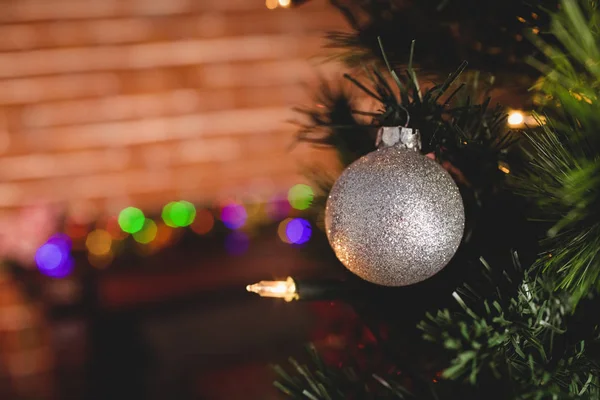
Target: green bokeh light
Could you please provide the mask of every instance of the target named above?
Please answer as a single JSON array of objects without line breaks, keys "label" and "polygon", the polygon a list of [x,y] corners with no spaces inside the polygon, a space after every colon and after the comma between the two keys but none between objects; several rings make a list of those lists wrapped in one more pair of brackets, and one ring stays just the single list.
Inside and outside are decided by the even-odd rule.
[{"label": "green bokeh light", "polygon": [[149,219],[144,219],[142,228],[133,234],[134,239],[141,244],[147,244],[156,238],[157,233],[158,229],[156,224],[153,220]]},{"label": "green bokeh light", "polygon": [[167,226],[174,228],[179,227],[185,227],[190,225],[193,223],[196,216],[196,208],[192,203],[185,201],[179,201],[177,202],[171,202],[164,206],[162,213],[162,218]]},{"label": "green bokeh light", "polygon": [[175,228],[179,226],[173,221],[172,214],[173,207],[178,203],[176,202],[171,202],[166,205],[163,208],[162,214],[162,218],[165,224],[170,227]]},{"label": "green bokeh light", "polygon": [[170,216],[171,220],[176,226],[180,227],[184,227],[188,226],[193,223],[196,215],[196,210],[193,204],[189,202],[185,201],[181,201],[174,203],[170,210]]},{"label": "green bokeh light", "polygon": [[288,200],[290,204],[294,209],[299,210],[304,210],[308,209],[311,205],[314,197],[314,193],[311,187],[305,184],[297,184],[290,189],[288,193]]},{"label": "green bokeh light", "polygon": [[118,219],[118,223],[121,229],[125,232],[133,234],[141,230],[144,225],[145,217],[143,213],[140,209],[133,207],[127,207],[120,212]]}]

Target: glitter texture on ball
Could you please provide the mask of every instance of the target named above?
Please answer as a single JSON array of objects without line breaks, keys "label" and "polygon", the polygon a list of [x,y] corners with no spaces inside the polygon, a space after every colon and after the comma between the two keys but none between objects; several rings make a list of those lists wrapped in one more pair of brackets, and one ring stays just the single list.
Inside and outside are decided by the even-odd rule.
[{"label": "glitter texture on ball", "polygon": [[436,274],[447,265],[454,255],[462,239],[465,221],[463,202],[458,188],[450,174],[434,161],[413,150],[392,146],[369,153],[349,166],[335,183],[329,195],[325,215],[325,222],[327,237],[338,259],[352,272],[366,281],[385,286],[406,286],[420,282]]}]

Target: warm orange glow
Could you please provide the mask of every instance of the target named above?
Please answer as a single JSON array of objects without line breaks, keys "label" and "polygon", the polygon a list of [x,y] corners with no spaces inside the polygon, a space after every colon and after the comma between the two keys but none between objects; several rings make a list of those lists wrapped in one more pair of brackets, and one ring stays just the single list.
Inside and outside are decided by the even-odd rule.
[{"label": "warm orange glow", "polygon": [[88,260],[90,264],[91,265],[99,269],[103,269],[109,266],[111,262],[112,262],[114,258],[114,253],[110,252],[104,255],[100,256],[99,256],[92,254],[88,254]]},{"label": "warm orange glow", "polygon": [[105,230],[100,229],[96,229],[90,233],[87,237],[86,242],[86,246],[90,254],[97,256],[104,256],[110,253],[111,249],[112,241],[111,235]]},{"label": "warm orange glow", "polygon": [[116,216],[112,216],[110,217],[109,217],[106,223],[105,228],[109,233],[113,239],[114,240],[121,240],[125,239],[128,235],[126,232],[122,231],[118,223],[118,219]]},{"label": "warm orange glow", "polygon": [[277,8],[278,4],[278,0],[266,0],[265,4],[268,9],[273,10],[273,9]]},{"label": "warm orange glow", "polygon": [[197,211],[195,220],[191,226],[191,229],[196,233],[201,235],[206,234],[210,232],[214,226],[214,218],[212,214],[208,209],[202,209]]},{"label": "warm orange glow", "polygon": [[286,229],[287,225],[291,220],[291,218],[286,218],[285,220],[281,221],[278,227],[278,231],[277,231],[279,239],[285,243],[290,244],[290,242],[287,236]]},{"label": "warm orange glow", "polygon": [[291,0],[278,0],[279,6],[286,8],[290,7],[291,3]]},{"label": "warm orange glow", "polygon": [[162,248],[168,245],[172,239],[173,233],[173,229],[162,222],[157,224],[157,229],[156,236],[153,242],[150,243],[157,248]]},{"label": "warm orange glow", "polygon": [[86,236],[89,230],[87,226],[73,223],[68,223],[65,229],[65,233],[73,240],[82,239]]},{"label": "warm orange glow", "polygon": [[511,126],[518,126],[524,123],[524,116],[522,112],[518,111],[513,111],[509,114],[507,122]]}]

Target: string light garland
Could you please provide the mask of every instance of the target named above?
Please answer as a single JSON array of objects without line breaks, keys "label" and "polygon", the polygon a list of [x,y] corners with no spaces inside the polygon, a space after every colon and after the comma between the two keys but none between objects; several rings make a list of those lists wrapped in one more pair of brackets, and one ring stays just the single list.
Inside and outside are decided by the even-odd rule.
[{"label": "string light garland", "polygon": [[[314,194],[312,187],[305,184],[294,184],[287,190],[264,198],[231,198],[227,201],[200,205],[184,200],[172,201],[165,204],[157,214],[130,205],[113,215],[99,215],[95,220],[88,223],[75,223],[70,214],[62,215],[49,232],[57,232],[46,241],[46,236],[32,248],[32,253],[26,262],[34,262],[42,274],[56,278],[65,278],[75,270],[75,259],[82,260],[87,259],[90,266],[103,269],[125,257],[145,257],[173,247],[185,236],[185,242],[202,241],[221,242],[221,250],[232,256],[239,256],[247,253],[258,230],[264,230],[275,227],[274,233],[282,242],[296,247],[305,245],[310,241],[313,230],[311,223],[301,215],[312,206]],[[79,254],[83,256],[73,258],[72,254]]]},{"label": "string light garland", "polygon": [[246,286],[246,291],[258,294],[260,297],[281,299],[287,302],[296,300],[305,301],[315,301],[334,300],[354,298],[358,294],[365,291],[365,286],[344,281],[338,280],[298,280],[288,276],[285,280],[263,281],[252,284]]}]

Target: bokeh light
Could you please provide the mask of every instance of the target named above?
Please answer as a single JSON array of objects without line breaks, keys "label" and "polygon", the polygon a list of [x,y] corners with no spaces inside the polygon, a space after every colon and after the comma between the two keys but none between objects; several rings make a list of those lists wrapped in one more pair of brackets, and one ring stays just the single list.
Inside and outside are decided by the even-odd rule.
[{"label": "bokeh light", "polygon": [[288,193],[288,200],[290,204],[294,209],[299,210],[304,210],[308,209],[311,205],[314,197],[314,193],[311,187],[305,184],[297,184],[290,189]]},{"label": "bokeh light", "polygon": [[248,201],[244,202],[244,204],[248,219],[260,219],[263,209],[263,207],[260,201],[255,200],[253,201]]},{"label": "bokeh light", "polygon": [[48,239],[46,243],[53,244],[61,248],[61,249],[65,254],[69,254],[71,252],[72,246],[72,242],[71,238],[67,235],[62,233],[58,233],[53,235]]},{"label": "bokeh light", "polygon": [[276,220],[286,217],[290,213],[291,207],[289,201],[284,197],[274,197],[267,203],[266,208],[266,213],[271,219]]},{"label": "bokeh light", "polygon": [[128,233],[123,231],[120,227],[118,222],[118,218],[115,216],[110,216],[106,222],[105,228],[106,230],[111,236],[113,240],[122,240],[126,238],[128,234]]},{"label": "bokeh light", "polygon": [[47,276],[55,278],[62,278],[68,276],[73,270],[74,263],[69,253],[62,245],[54,243],[46,243],[37,250],[35,257],[35,261],[40,272]]},{"label": "bokeh light", "polygon": [[287,223],[285,231],[288,241],[291,243],[299,245],[308,242],[312,234],[312,228],[310,223],[306,219],[300,218],[294,218]]},{"label": "bokeh light", "polygon": [[153,220],[149,219],[145,219],[145,220],[141,229],[133,234],[134,240],[141,244],[148,244],[156,238],[158,230],[157,224]]},{"label": "bokeh light", "polygon": [[74,250],[85,250],[85,241],[86,237],[90,230],[87,225],[82,225],[67,221],[64,230],[65,234],[69,236],[72,240],[72,246]]},{"label": "bokeh light", "polygon": [[232,232],[226,236],[225,241],[225,248],[227,252],[232,255],[240,255],[244,253],[248,250],[250,241],[248,235],[243,232]]},{"label": "bokeh light", "polygon": [[232,203],[223,207],[221,211],[221,219],[226,227],[235,230],[240,228],[244,226],[246,222],[247,218],[247,214],[245,208],[241,205],[236,203]]},{"label": "bokeh light", "polygon": [[214,226],[214,218],[212,214],[208,209],[202,209],[197,211],[195,219],[190,228],[196,233],[202,235],[206,234],[210,232]]},{"label": "bokeh light", "polygon": [[278,0],[279,6],[284,7],[282,8],[287,8],[291,6],[291,0]]},{"label": "bokeh light", "polygon": [[268,9],[273,10],[273,9],[277,8],[278,4],[278,0],[266,0],[265,4]]},{"label": "bokeh light", "polygon": [[145,217],[143,213],[140,209],[133,207],[128,207],[123,210],[119,213],[118,221],[119,225],[123,231],[132,234],[137,232],[141,230],[144,225]]},{"label": "bokeh light", "polygon": [[171,216],[171,212],[173,207],[176,203],[177,202],[170,202],[164,206],[162,211],[162,215],[161,215],[164,222],[167,226],[173,228],[177,227],[177,226],[173,221]]},{"label": "bokeh light", "polygon": [[172,239],[173,233],[173,229],[165,224],[163,223],[157,223],[157,233],[153,243],[159,247],[163,247],[168,245]]},{"label": "bokeh light", "polygon": [[85,238],[85,237],[89,231],[88,227],[86,225],[82,225],[73,223],[67,223],[65,227],[65,232],[68,236],[74,240],[81,239]]},{"label": "bokeh light", "polygon": [[184,227],[188,226],[193,223],[196,216],[196,211],[195,207],[192,203],[185,201],[179,201],[172,205],[170,209],[170,216],[172,221],[176,226],[180,227]]},{"label": "bokeh light", "polygon": [[112,237],[108,231],[101,229],[97,229],[89,233],[86,240],[86,246],[89,253],[95,256],[100,257],[108,255],[110,253],[112,244]]},{"label": "bokeh light", "polygon": [[186,227],[193,223],[196,216],[196,211],[195,207],[192,203],[185,201],[180,201],[176,202],[171,202],[163,207],[162,218],[166,225],[173,228],[178,227]]},{"label": "bokeh light", "polygon": [[284,243],[291,244],[287,236],[287,232],[286,231],[288,223],[293,219],[289,218],[286,218],[285,220],[281,221],[279,225],[278,226],[278,236]]}]

